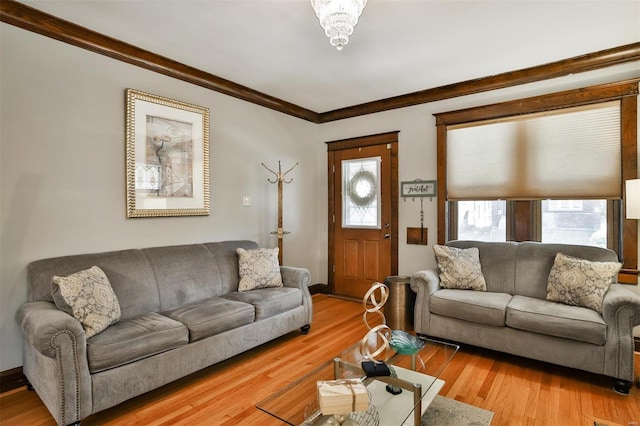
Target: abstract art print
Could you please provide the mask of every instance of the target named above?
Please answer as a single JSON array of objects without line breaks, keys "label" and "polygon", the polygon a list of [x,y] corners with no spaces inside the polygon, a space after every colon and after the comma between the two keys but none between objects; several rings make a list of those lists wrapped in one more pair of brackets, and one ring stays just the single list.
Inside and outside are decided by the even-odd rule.
[{"label": "abstract art print", "polygon": [[131,89],[126,89],[126,122],[127,217],[150,217],[206,215],[210,214],[209,181],[209,109]]}]

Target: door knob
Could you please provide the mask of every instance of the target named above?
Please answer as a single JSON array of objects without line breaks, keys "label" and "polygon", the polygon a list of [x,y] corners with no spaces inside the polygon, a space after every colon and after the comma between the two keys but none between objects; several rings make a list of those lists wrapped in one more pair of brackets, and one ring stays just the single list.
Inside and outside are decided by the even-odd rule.
[{"label": "door knob", "polygon": [[385,240],[386,239],[390,238],[390,234],[389,233],[385,233],[384,236]]}]

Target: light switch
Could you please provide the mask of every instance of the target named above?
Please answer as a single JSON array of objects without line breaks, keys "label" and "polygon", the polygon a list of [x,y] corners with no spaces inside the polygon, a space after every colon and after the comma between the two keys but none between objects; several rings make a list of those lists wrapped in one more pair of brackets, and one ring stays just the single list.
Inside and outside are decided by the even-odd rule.
[{"label": "light switch", "polygon": [[246,207],[249,206],[251,206],[251,197],[249,196],[243,196],[242,201],[242,205]]}]

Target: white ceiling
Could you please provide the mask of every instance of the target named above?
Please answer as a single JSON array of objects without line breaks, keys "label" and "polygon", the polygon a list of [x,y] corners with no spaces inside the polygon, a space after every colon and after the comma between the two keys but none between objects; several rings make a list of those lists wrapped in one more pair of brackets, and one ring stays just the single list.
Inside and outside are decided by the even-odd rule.
[{"label": "white ceiling", "polygon": [[640,0],[470,0],[369,0],[348,45],[341,52],[330,46],[308,0],[20,0],[25,4],[107,35],[314,111],[321,112],[546,63],[640,41]]}]

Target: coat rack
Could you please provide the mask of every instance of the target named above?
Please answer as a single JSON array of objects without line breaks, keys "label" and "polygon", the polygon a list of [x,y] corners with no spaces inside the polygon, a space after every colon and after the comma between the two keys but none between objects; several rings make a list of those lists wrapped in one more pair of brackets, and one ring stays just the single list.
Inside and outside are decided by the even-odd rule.
[{"label": "coat rack", "polygon": [[271,232],[272,235],[277,235],[279,252],[278,257],[280,265],[282,265],[283,253],[283,238],[285,234],[289,234],[289,232],[284,231],[283,226],[283,183],[290,184],[294,179],[285,180],[285,176],[295,168],[299,164],[298,162],[286,172],[282,173],[281,168],[281,162],[278,160],[278,172],[276,172],[267,167],[264,163],[260,164],[276,176],[274,180],[267,179],[268,183],[278,184],[278,227],[276,232]]}]

